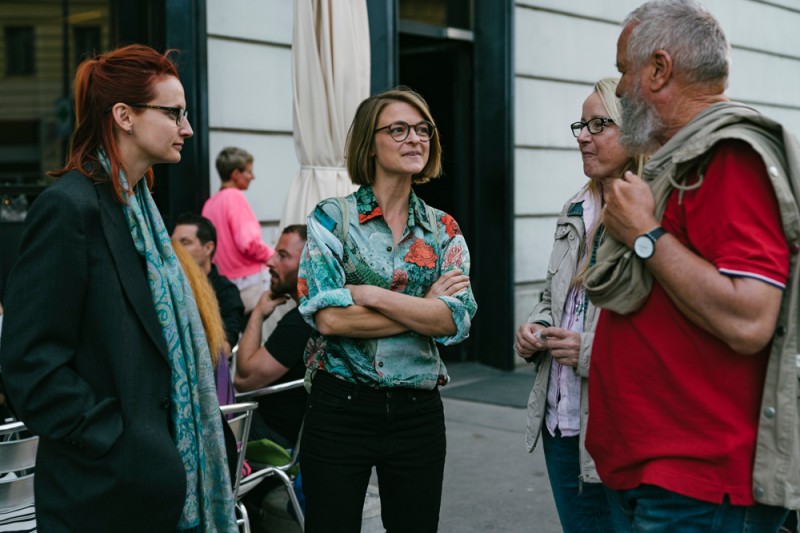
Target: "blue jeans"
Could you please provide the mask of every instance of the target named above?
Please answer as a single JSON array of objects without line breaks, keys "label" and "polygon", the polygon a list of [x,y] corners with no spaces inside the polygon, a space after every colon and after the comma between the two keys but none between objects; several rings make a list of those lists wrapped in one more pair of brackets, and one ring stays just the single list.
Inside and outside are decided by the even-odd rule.
[{"label": "blue jeans", "polygon": [[580,481],[579,436],[563,437],[557,428],[555,436],[551,436],[547,428],[543,426],[541,435],[548,475],[561,525],[565,533],[589,533],[593,532],[624,533],[630,531],[629,523],[614,493],[600,483],[588,483]]},{"label": "blue jeans", "polygon": [[675,493],[653,485],[643,484],[634,489],[617,491],[618,498],[636,533],[740,533],[775,533],[783,523],[788,513],[788,509],[760,504],[749,506],[735,506],[730,504],[727,495],[722,504],[709,503]]},{"label": "blue jeans", "polygon": [[438,527],[446,446],[445,424],[442,404],[438,390],[420,390],[404,388],[378,389],[352,385],[331,376],[323,371],[318,371],[314,378],[307,406],[300,453],[300,464],[306,501],[305,528],[306,533],[357,533],[361,532],[362,512],[367,488],[373,467],[377,472],[383,527],[390,533],[435,533]]}]

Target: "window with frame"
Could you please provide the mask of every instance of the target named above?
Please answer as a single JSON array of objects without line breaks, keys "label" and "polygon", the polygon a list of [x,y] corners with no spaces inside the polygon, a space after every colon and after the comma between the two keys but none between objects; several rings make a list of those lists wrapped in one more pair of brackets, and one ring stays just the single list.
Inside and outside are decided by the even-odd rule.
[{"label": "window with frame", "polygon": [[34,30],[33,26],[7,26],[4,31],[5,35],[5,48],[6,76],[23,76],[35,74],[35,61]]},{"label": "window with frame", "polygon": [[[52,180],[45,172],[64,166],[66,149],[73,124],[72,82],[77,65],[84,57],[109,48],[111,0],[0,0],[0,84],[0,200],[0,211],[8,207],[7,199],[17,200],[26,195],[29,204]],[[10,220],[6,213],[0,213],[0,224]]]},{"label": "window with frame", "polygon": [[77,26],[73,28],[74,48],[75,55],[74,64],[79,64],[84,60],[93,57],[102,50],[101,41],[102,34],[100,26]]}]

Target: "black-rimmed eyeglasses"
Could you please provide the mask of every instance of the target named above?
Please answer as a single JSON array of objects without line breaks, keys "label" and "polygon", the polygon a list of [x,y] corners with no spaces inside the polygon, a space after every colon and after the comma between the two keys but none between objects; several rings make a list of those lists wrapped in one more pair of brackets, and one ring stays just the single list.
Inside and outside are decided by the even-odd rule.
[{"label": "black-rimmed eyeglasses", "polygon": [[577,138],[584,127],[587,127],[590,134],[594,135],[603,132],[606,125],[615,123],[613,119],[604,117],[597,117],[585,122],[581,121],[575,122],[571,124],[571,130],[574,136]]},{"label": "black-rimmed eyeglasses", "polygon": [[399,142],[405,141],[408,137],[412,127],[420,141],[429,141],[434,134],[435,130],[435,126],[431,123],[424,120],[416,124],[411,125],[403,121],[396,121],[386,126],[375,129],[374,134],[382,130],[387,130],[394,141]]},{"label": "black-rimmed eyeglasses", "polygon": [[138,108],[155,109],[165,111],[173,118],[174,118],[177,126],[181,126],[183,124],[184,120],[188,118],[188,110],[184,108],[146,104],[127,104],[133,107]]}]

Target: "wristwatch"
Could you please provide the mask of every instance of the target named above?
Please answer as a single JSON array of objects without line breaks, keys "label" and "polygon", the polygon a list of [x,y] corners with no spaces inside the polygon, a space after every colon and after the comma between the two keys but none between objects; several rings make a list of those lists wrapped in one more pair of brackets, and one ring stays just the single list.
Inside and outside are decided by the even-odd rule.
[{"label": "wristwatch", "polygon": [[633,250],[636,256],[643,260],[646,260],[653,256],[655,252],[655,242],[667,232],[660,226],[653,230],[636,238],[633,243]]}]

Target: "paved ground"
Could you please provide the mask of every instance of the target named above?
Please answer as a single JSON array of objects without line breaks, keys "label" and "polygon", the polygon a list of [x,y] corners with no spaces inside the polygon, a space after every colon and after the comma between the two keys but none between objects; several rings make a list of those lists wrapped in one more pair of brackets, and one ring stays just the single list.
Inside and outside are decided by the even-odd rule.
[{"label": "paved ground", "polygon": [[[541,448],[528,455],[524,447],[524,431],[526,416],[524,405],[527,392],[518,375],[530,369],[521,369],[513,373],[505,373],[476,365],[450,369],[455,380],[447,387],[472,386],[480,394],[477,401],[451,398],[452,393],[444,394],[448,447],[439,530],[443,533],[523,532],[530,533],[556,533],[561,531],[552,498]],[[379,500],[376,487],[370,486],[365,506],[362,533],[382,532],[379,513]],[[516,407],[484,403],[488,398],[508,396],[508,388],[516,388],[512,396],[524,395]],[[280,527],[273,521],[269,530],[277,533],[300,531],[283,521]],[[503,394],[493,394],[486,387],[502,389]],[[470,397],[460,391],[459,397]]]},{"label": "paved ground", "polygon": [[556,533],[561,531],[547,478],[543,455],[540,446],[530,455],[524,449],[525,410],[458,400],[445,399],[445,410],[447,425],[448,449],[443,492],[443,505],[440,517],[440,529],[443,533],[492,532],[517,532]]}]

